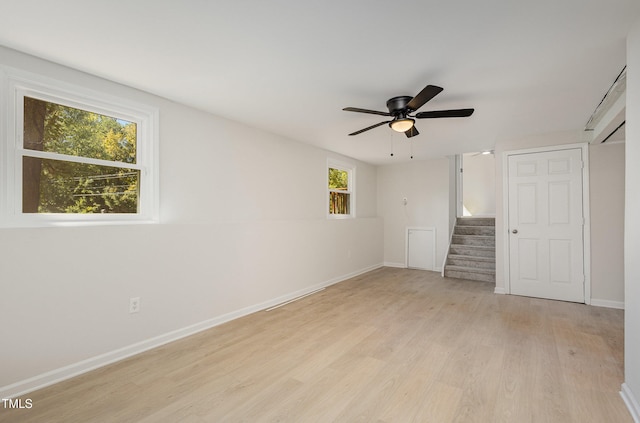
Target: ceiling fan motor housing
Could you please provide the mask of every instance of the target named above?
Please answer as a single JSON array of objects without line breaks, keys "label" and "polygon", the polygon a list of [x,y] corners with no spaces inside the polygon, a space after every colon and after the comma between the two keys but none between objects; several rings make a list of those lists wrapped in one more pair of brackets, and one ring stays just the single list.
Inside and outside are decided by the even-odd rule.
[{"label": "ceiling fan motor housing", "polygon": [[390,113],[395,116],[402,115],[402,117],[405,117],[408,111],[406,107],[408,103],[413,99],[409,96],[398,96],[392,98],[387,101],[386,105]]}]

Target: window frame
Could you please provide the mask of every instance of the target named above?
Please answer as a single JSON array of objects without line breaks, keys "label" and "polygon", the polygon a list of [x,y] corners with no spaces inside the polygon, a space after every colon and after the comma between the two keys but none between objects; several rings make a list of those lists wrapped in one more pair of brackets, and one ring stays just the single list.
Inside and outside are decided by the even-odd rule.
[{"label": "window frame", "polygon": [[[157,108],[28,72],[0,65],[0,122],[2,129],[0,136],[3,171],[0,175],[0,227],[63,226],[136,223],[153,223],[159,221],[158,146],[158,120],[159,112]],[[23,157],[33,157],[140,170],[138,205],[138,213],[26,213],[22,211]],[[24,97],[29,97],[120,119],[135,123],[137,132],[135,164],[26,149],[23,144],[24,130]]]},{"label": "window frame", "polygon": [[[325,185],[327,190],[326,193],[326,211],[328,219],[343,219],[354,218],[356,217],[355,184],[356,166],[348,163],[339,161],[332,159],[328,159],[327,161]],[[336,214],[330,212],[330,197],[332,192],[349,194],[349,214]],[[347,191],[330,189],[329,186],[329,169],[335,169],[348,172]]]}]

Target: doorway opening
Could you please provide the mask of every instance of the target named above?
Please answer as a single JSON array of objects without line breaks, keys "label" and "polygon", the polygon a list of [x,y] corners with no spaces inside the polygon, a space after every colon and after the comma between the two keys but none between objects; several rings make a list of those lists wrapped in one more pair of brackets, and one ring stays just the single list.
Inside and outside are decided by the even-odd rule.
[{"label": "doorway opening", "polygon": [[495,167],[495,157],[492,151],[483,151],[463,154],[456,157],[458,170],[457,193],[457,217],[495,217],[496,211],[496,190]]}]

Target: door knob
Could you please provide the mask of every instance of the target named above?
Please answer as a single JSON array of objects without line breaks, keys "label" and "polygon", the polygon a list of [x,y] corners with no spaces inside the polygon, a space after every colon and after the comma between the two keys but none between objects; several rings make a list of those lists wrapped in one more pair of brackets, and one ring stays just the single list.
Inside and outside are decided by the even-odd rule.
[{"label": "door knob", "polygon": [[513,229],[512,232],[513,234],[517,234],[518,232],[518,230],[517,229]]}]

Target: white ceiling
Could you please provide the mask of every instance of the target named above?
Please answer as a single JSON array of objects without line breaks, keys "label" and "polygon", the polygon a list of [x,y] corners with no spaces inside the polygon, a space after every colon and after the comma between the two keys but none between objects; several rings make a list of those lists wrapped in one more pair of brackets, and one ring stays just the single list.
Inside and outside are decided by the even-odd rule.
[{"label": "white ceiling", "polygon": [[[368,0],[270,0],[207,1],[203,0],[65,0],[0,0],[0,44],[172,99],[259,128],[376,164],[408,160],[411,148],[416,159],[439,157],[449,154],[491,149],[496,141],[555,131],[581,129],[625,64],[625,37],[632,23],[640,17],[640,0],[454,0],[390,1]],[[470,118],[418,120],[419,135],[410,141],[385,125],[351,138],[349,133],[381,121],[385,117],[341,111],[348,106],[386,111],[385,100],[398,95],[415,95],[427,84],[439,85],[445,90],[419,111],[473,107],[476,113]]]}]

